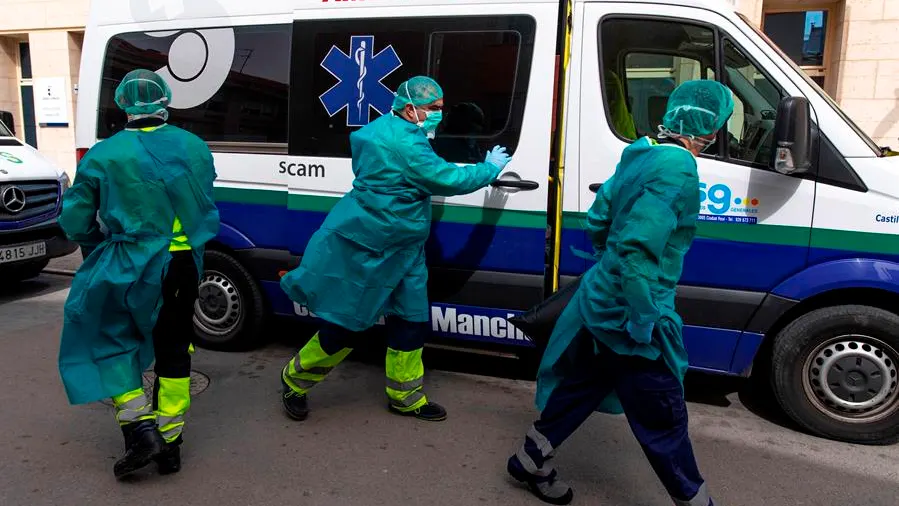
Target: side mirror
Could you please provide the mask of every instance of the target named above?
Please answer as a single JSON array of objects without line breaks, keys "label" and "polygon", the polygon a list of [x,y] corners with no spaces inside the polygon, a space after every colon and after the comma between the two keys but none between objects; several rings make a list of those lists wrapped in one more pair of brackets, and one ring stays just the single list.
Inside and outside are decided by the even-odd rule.
[{"label": "side mirror", "polygon": [[785,97],[778,106],[773,139],[774,144],[773,149],[774,154],[770,163],[770,169],[782,174],[797,174],[809,172],[812,165],[812,154],[813,142],[810,103],[803,97]]},{"label": "side mirror", "polygon": [[7,129],[15,136],[14,118],[12,113],[8,111],[0,111],[0,120]]}]

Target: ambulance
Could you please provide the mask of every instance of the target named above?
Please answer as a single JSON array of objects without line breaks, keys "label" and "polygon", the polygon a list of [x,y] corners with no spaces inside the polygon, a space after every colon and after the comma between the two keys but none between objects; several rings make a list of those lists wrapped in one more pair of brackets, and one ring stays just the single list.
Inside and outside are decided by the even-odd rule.
[{"label": "ambulance", "polygon": [[732,89],[737,109],[716,143],[699,158],[702,207],[698,235],[687,257],[677,301],[692,368],[702,372],[764,378],[786,413],[807,431],[832,439],[879,445],[899,441],[899,158],[876,144],[809,78],[748,21],[723,2],[712,0],[414,0],[191,0],[93,0],[83,48],[76,136],[79,154],[124,128],[125,117],[114,103],[114,88],[129,70],[148,67],[166,78],[173,90],[171,122],[201,136],[214,152],[217,171],[216,196],[222,219],[221,233],[209,247],[195,317],[198,343],[211,348],[235,349],[259,344],[264,323],[271,314],[313,318],[308,309],[293,304],[279,288],[280,275],[298,264],[308,241],[336,201],[352,187],[349,134],[389,111],[396,86],[411,76],[426,74],[441,82],[446,94],[445,119],[432,144],[438,154],[454,163],[482,162],[487,148],[503,144],[515,157],[491,188],[470,195],[434,200],[434,225],[427,249],[434,335],[442,343],[528,355],[534,345],[506,319],[533,306],[593,265],[574,250],[591,251],[583,221],[600,185],[613,173],[621,152],[634,138],[655,135],[672,89],[690,79],[716,79]]},{"label": "ambulance", "polygon": [[77,245],[67,240],[57,222],[61,207],[61,196],[71,182],[64,170],[44,158],[39,152],[16,137],[13,128],[12,113],[0,110],[0,287],[37,277],[52,259],[70,254],[76,250]]}]

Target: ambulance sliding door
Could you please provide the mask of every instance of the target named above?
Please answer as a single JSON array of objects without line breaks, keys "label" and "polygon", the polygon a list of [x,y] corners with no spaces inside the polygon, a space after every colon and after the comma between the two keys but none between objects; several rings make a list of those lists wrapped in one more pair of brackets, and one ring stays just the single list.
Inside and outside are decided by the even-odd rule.
[{"label": "ambulance sliding door", "polygon": [[[452,163],[481,163],[494,144],[507,147],[514,159],[500,178],[508,183],[462,196],[434,200],[434,224],[427,248],[433,303],[500,310],[525,309],[541,300],[544,262],[549,144],[552,109],[556,4],[496,2],[419,8],[406,2],[397,7],[359,8],[356,4],[296,11],[292,53],[290,158],[290,209],[296,223],[318,223],[333,203],[352,187],[349,134],[390,111],[394,90],[409,77],[426,74],[438,80],[445,92],[444,119],[432,144],[437,153]],[[293,239],[292,249],[301,254],[308,236],[303,234]]]}]

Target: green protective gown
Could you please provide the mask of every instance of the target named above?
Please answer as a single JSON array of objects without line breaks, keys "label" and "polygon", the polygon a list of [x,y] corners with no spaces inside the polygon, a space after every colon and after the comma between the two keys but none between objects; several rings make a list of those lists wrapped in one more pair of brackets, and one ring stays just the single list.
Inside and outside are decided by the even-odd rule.
[{"label": "green protective gown", "polygon": [[[682,340],[682,321],[675,311],[675,290],[681,275],[684,258],[693,240],[700,203],[699,184],[696,162],[692,154],[678,144],[658,144],[648,138],[642,138],[625,149],[615,173],[603,186],[587,216],[587,230],[599,262],[585,273],[579,288],[557,322],[539,368],[536,405],[542,411],[551,394],[573,362],[567,355],[570,343],[582,328],[587,328],[599,342],[617,354],[642,356],[653,361],[661,356],[675,375],[682,380],[689,364]],[[649,344],[641,344],[631,338],[625,328],[629,320],[640,324],[655,323],[653,338]],[[610,413],[623,412],[614,392],[598,409]]]},{"label": "green protective gown", "polygon": [[451,196],[471,193],[490,184],[501,170],[490,163],[462,166],[447,162],[435,154],[423,131],[416,125],[391,114],[381,117],[351,135],[352,163],[355,177],[352,190],[341,199],[330,212],[320,229],[310,239],[299,267],[282,278],[281,287],[293,301],[305,305],[320,318],[353,331],[361,331],[372,327],[381,316],[394,315],[412,322],[426,322],[430,318],[427,291],[428,272],[425,263],[424,246],[431,228],[431,196]]},{"label": "green protective gown", "polygon": [[[64,195],[60,224],[67,236],[91,252],[75,275],[65,307],[59,359],[60,372],[70,403],[87,403],[119,395],[141,387],[143,372],[154,360],[152,333],[162,300],[162,283],[172,256],[169,251],[175,220],[179,219],[201,273],[204,245],[218,233],[219,217],[213,198],[214,166],[212,156],[206,144],[196,136],[172,126],[166,125],[153,131],[126,130],[96,145],[79,164],[74,184]],[[107,231],[101,232],[97,219],[98,214]]]}]

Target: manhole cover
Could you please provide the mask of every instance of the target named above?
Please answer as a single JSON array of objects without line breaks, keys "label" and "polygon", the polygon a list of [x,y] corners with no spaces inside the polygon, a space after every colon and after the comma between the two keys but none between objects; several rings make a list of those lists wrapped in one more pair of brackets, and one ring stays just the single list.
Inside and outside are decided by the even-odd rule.
[{"label": "manhole cover", "polygon": [[[208,387],[210,383],[209,377],[199,371],[192,371],[190,377],[191,381],[190,388],[191,397],[195,397],[204,392]],[[149,398],[152,399],[153,387],[156,377],[154,372],[148,371],[143,374],[143,388]],[[113,407],[112,399],[106,399],[100,402]]]}]

